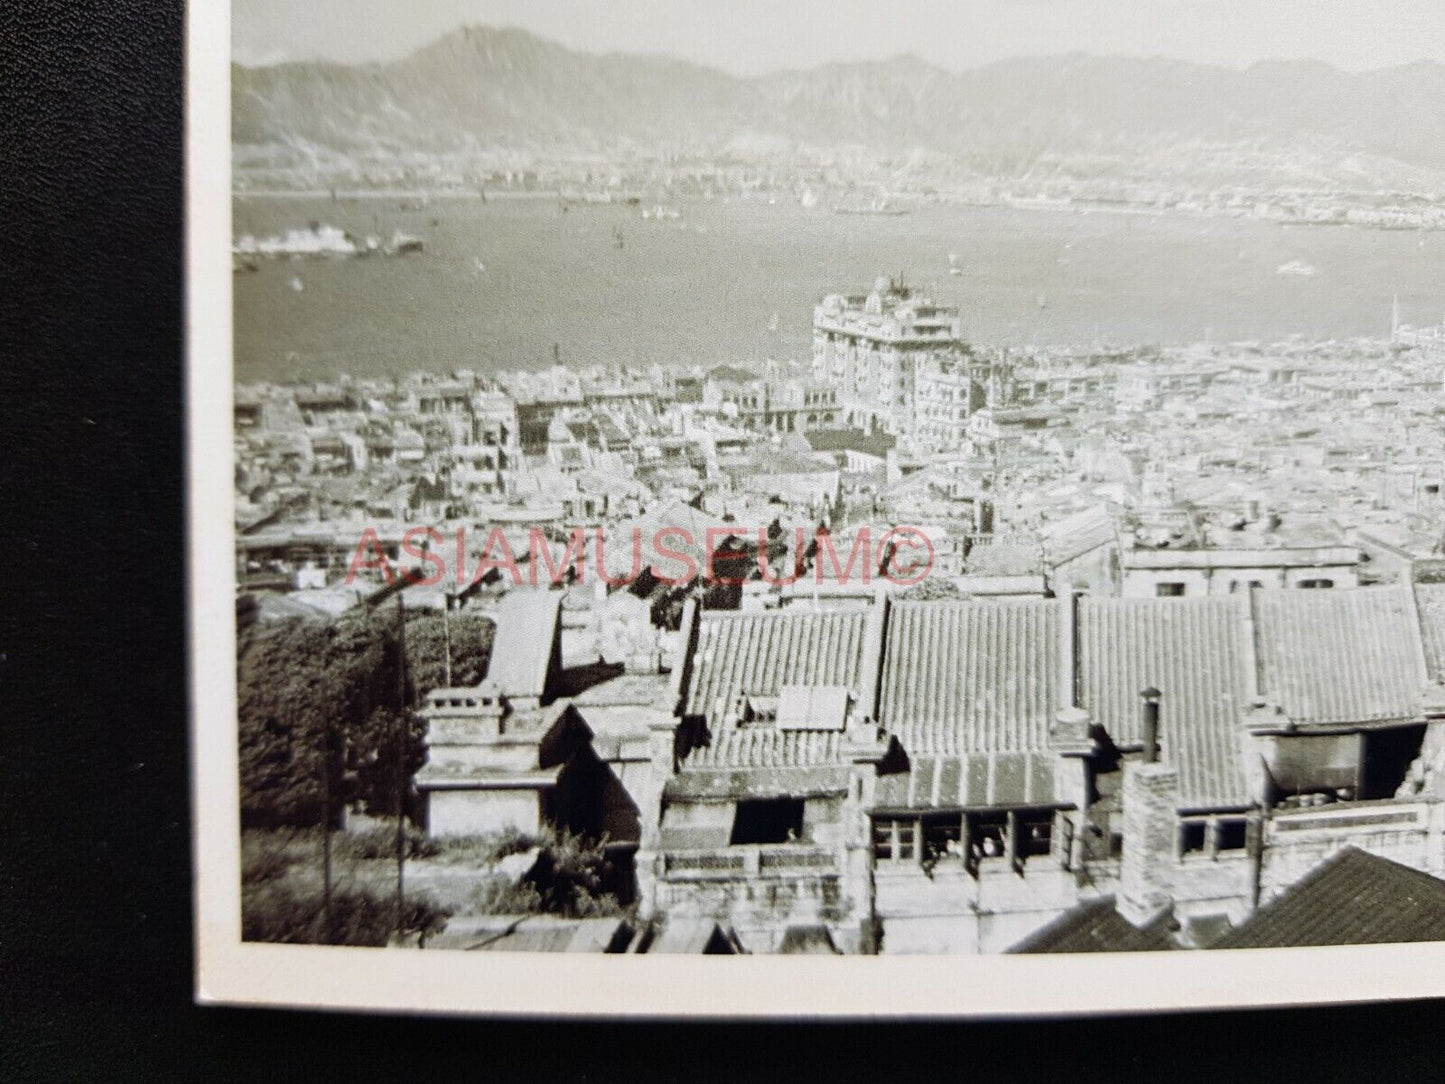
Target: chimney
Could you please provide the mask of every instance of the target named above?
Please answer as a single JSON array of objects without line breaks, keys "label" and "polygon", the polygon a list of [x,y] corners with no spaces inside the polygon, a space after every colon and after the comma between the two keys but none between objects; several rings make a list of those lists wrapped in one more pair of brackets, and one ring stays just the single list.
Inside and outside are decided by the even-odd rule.
[{"label": "chimney", "polygon": [[1176,859],[1178,771],[1172,766],[1157,762],[1133,762],[1125,764],[1122,796],[1123,814],[1123,845],[1120,880],[1116,903],[1118,913],[1136,927],[1145,926],[1172,905],[1172,875]]},{"label": "chimney", "polygon": [[1158,762],[1160,749],[1159,734],[1159,703],[1161,695],[1159,690],[1151,686],[1140,693],[1143,702],[1142,717],[1143,757],[1145,764],[1154,764]]}]

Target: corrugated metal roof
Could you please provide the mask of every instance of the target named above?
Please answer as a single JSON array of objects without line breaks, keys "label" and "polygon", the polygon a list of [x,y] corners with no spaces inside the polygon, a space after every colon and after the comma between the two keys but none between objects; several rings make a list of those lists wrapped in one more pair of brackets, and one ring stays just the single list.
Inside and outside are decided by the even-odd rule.
[{"label": "corrugated metal roof", "polygon": [[1121,599],[1088,597],[1080,600],[1080,699],[1096,724],[1102,725],[1117,744],[1132,745],[1142,742],[1141,691],[1151,686],[1161,691],[1160,736],[1162,758],[1180,769],[1180,804],[1186,808],[1217,808],[1248,804],[1248,792],[1239,761],[1238,731],[1242,714],[1247,708],[1247,599],[1239,596],[1189,599]]},{"label": "corrugated metal roof", "polygon": [[1019,752],[1046,749],[1057,699],[1059,609],[1056,603],[1033,599],[947,602],[901,602],[894,604],[888,624],[878,722],[897,736],[910,755]]},{"label": "corrugated metal roof", "polygon": [[1445,940],[1445,881],[1350,846],[1331,857],[1233,931],[1224,935],[1213,948],[1285,947],[1393,943]]},{"label": "corrugated metal roof", "polygon": [[867,611],[818,613],[791,611],[776,613],[705,613],[700,623],[693,676],[686,700],[686,713],[706,716],[715,735],[739,694],[777,696],[783,685],[841,685],[857,690]]},{"label": "corrugated metal roof", "polygon": [[1418,713],[1420,691],[1425,681],[1422,641],[1409,586],[1338,590],[1257,592],[1255,619],[1259,635],[1260,693],[1276,702],[1297,725],[1386,721],[1412,718]]}]

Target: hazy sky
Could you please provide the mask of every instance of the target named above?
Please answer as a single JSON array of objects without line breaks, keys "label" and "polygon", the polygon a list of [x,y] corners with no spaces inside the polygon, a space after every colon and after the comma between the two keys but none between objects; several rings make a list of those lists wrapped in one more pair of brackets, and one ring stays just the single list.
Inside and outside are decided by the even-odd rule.
[{"label": "hazy sky", "polygon": [[834,60],[878,59],[912,52],[948,69],[968,68],[1010,56],[1081,51],[1106,54],[1156,55],[1242,66],[1266,58],[1315,58],[1355,71],[1427,59],[1445,61],[1445,0],[233,0],[233,52],[243,64],[318,57],[351,61],[395,58],[465,23],[519,26],[578,50],[666,53],[743,74],[807,67]]}]

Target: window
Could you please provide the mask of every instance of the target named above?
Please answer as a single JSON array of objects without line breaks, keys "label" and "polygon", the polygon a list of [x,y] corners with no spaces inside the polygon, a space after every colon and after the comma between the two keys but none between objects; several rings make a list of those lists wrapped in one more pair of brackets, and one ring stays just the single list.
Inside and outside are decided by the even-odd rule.
[{"label": "window", "polygon": [[1248,848],[1248,819],[1242,816],[1200,816],[1180,821],[1180,856],[1200,855],[1216,858],[1225,852],[1241,852]]},{"label": "window", "polygon": [[1018,853],[1023,857],[1046,856],[1051,852],[1053,824],[1053,817],[1049,815],[1021,816],[1019,823],[1020,829],[1020,837],[1018,845]]},{"label": "window", "polygon": [[801,799],[740,800],[737,805],[730,841],[731,845],[787,843],[802,839],[804,803]]},{"label": "window", "polygon": [[1299,580],[1297,586],[1301,589],[1328,589],[1334,587],[1334,580],[1326,578],[1311,578]]},{"label": "window", "polygon": [[1208,834],[1206,821],[1185,821],[1180,824],[1180,854],[1201,853],[1206,850]]},{"label": "window", "polygon": [[1186,585],[1180,582],[1161,582],[1155,584],[1155,591],[1156,597],[1181,597],[1185,595]]},{"label": "window", "polygon": [[1218,820],[1218,850],[1223,851],[1234,851],[1245,850],[1247,846],[1248,828],[1246,819],[1240,818],[1230,818]]}]

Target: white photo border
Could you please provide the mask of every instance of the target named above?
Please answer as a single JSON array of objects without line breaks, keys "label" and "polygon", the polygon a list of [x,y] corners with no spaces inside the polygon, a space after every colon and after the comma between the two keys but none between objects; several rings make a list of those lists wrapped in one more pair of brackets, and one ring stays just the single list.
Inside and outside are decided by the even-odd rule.
[{"label": "white photo border", "polygon": [[1445,996],[1445,943],[1329,948],[1031,956],[731,957],[595,956],[370,949],[242,943],[241,939],[239,795],[235,661],[233,526],[230,67],[230,0],[192,0],[187,15],[187,370],[192,777],[196,951],[195,996],[198,1003],[451,1014],[808,1019],[835,1017],[871,1018],[1010,1017],[1345,1003]]}]

